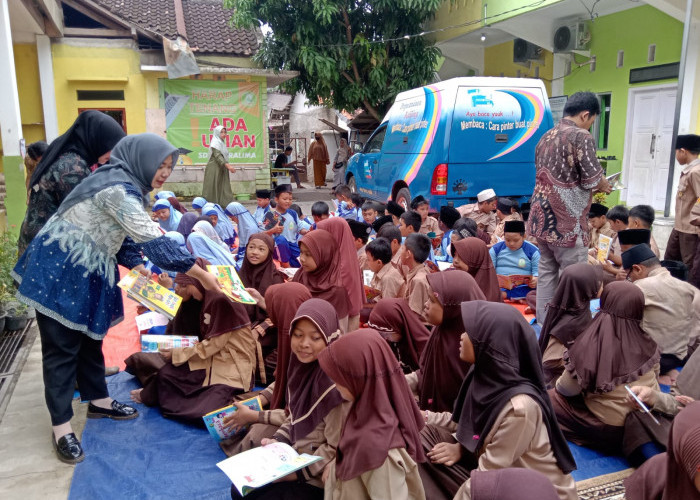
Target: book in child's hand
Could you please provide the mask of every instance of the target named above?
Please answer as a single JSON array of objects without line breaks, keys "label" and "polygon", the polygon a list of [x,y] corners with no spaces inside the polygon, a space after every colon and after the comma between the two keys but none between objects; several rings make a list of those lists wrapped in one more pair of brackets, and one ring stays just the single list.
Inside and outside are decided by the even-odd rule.
[{"label": "book in child's hand", "polygon": [[364,285],[364,289],[366,298],[369,301],[374,301],[375,299],[381,295],[381,291],[375,288],[371,287],[367,285]]},{"label": "book in child's hand", "polygon": [[599,237],[597,251],[597,260],[602,263],[604,263],[607,261],[611,247],[613,238],[602,234],[600,234]]},{"label": "book in child's hand", "polygon": [[529,285],[532,279],[532,275],[497,275],[499,287],[503,289],[510,290],[519,286],[525,285]]},{"label": "book in child's hand", "polygon": [[[224,418],[238,411],[235,405],[231,405],[226,407],[218,409],[203,416],[204,424],[211,435],[215,440],[220,441],[228,439],[237,433],[225,427],[223,423]],[[252,398],[239,402],[255,411],[262,411],[262,405],[259,396]]]},{"label": "book in child's hand", "polygon": [[263,224],[264,230],[269,230],[280,224],[282,218],[280,214],[275,211],[271,210],[265,214],[263,218]]},{"label": "book in child's hand", "polygon": [[169,319],[173,319],[179,308],[182,301],[181,297],[168,289],[151,280],[137,271],[131,270],[124,278],[119,281],[118,286],[126,291],[127,296],[147,307],[149,310],[161,313]]},{"label": "book in child's hand", "polygon": [[229,478],[243,497],[255,489],[261,487],[320,460],[323,457],[306,454],[299,454],[289,445],[282,443],[275,443],[259,447],[240,453],[216,464]]},{"label": "book in child's hand", "polygon": [[216,276],[218,282],[222,287],[223,293],[229,297],[233,301],[245,304],[256,304],[255,299],[247,292],[234,267],[229,265],[208,265],[207,270]]},{"label": "book in child's hand", "polygon": [[158,352],[164,349],[182,348],[194,346],[198,340],[197,336],[162,335],[161,335],[144,334],[140,336],[141,344],[141,352]]}]

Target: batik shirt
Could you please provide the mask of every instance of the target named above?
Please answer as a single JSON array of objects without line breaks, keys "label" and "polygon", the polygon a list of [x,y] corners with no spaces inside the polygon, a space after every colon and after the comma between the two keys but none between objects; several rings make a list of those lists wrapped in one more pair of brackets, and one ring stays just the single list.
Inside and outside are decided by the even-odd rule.
[{"label": "batik shirt", "polygon": [[590,209],[593,188],[597,186],[604,172],[597,159],[593,138],[589,132],[576,126],[574,122],[565,118],[541,138],[536,149],[536,182],[531,202],[531,210],[527,225],[527,233],[555,247],[574,247],[578,237],[582,239],[584,247],[589,245],[589,237],[587,215]]}]

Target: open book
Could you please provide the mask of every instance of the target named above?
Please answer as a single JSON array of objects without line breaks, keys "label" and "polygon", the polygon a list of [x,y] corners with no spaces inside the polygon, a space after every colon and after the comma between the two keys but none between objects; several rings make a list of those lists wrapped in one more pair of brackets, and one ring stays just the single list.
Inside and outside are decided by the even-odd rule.
[{"label": "open book", "polygon": [[511,290],[519,286],[525,285],[529,285],[533,277],[530,275],[497,275],[498,282],[501,289]]},{"label": "open book", "polygon": [[[204,423],[211,436],[218,441],[230,438],[232,436],[237,433],[224,427],[223,422],[224,418],[236,412],[237,408],[233,405],[231,405],[226,407],[215,410],[203,416]],[[251,398],[240,402],[240,403],[256,411],[262,411],[262,406],[259,396]]]},{"label": "open book", "polygon": [[141,352],[158,352],[163,349],[181,348],[194,346],[198,341],[198,336],[160,335],[145,334],[140,336],[141,344]]},{"label": "open book", "polygon": [[169,319],[173,319],[179,308],[183,298],[168,289],[151,280],[137,271],[131,270],[123,279],[119,281],[118,286],[126,291],[127,296],[138,302],[150,310],[161,313]]},{"label": "open book", "polygon": [[301,469],[321,459],[323,457],[305,454],[298,454],[291,446],[281,443],[275,443],[259,447],[240,453],[218,463],[217,466],[227,475],[241,495],[245,496],[253,490],[270,483],[291,473]]},{"label": "open book", "polygon": [[600,234],[599,237],[597,251],[597,260],[602,263],[604,263],[607,261],[612,243],[613,238],[602,234]]},{"label": "open book", "polygon": [[207,270],[216,276],[218,282],[222,287],[223,293],[228,296],[231,300],[245,304],[256,304],[255,299],[247,292],[234,267],[229,265],[208,265]]}]

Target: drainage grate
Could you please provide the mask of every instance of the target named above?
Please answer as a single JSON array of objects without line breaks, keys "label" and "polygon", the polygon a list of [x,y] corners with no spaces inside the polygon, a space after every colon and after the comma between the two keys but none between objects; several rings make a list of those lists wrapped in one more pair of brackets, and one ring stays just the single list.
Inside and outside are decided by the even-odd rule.
[{"label": "drainage grate", "polygon": [[15,385],[24,365],[37,333],[37,329],[32,327],[34,320],[30,320],[23,330],[7,331],[0,334],[0,422],[1,422],[7,405]]}]

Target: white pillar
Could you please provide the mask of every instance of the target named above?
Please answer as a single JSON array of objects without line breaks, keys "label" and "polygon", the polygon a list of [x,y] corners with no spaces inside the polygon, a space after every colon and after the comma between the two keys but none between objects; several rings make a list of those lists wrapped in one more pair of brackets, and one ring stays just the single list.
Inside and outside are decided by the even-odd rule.
[{"label": "white pillar", "polygon": [[551,96],[554,97],[564,95],[564,78],[566,75],[566,64],[569,57],[568,54],[553,53],[553,73],[551,85]]},{"label": "white pillar", "polygon": [[18,92],[9,15],[8,0],[0,0],[0,96],[2,96],[2,105],[0,105],[0,126],[4,156],[20,156],[20,140],[22,136],[22,130]]},{"label": "white pillar", "polygon": [[51,47],[51,42],[48,36],[42,34],[36,36],[36,40],[38,59],[38,63],[42,102],[46,142],[50,143],[59,136],[57,113],[55,94],[54,78]]}]

